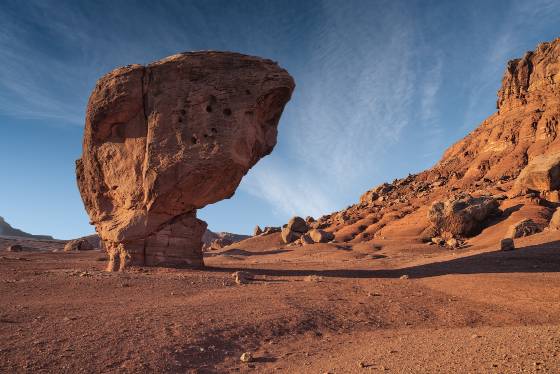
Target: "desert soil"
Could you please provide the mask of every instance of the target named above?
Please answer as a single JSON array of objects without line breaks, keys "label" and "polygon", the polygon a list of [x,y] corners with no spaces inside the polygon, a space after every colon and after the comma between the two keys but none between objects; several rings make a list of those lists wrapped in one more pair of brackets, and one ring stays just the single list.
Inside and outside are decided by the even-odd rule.
[{"label": "desert soil", "polygon": [[[486,235],[484,244],[472,240],[467,248],[452,250],[413,242],[380,240],[357,244],[319,244],[285,248],[276,234],[253,238],[205,255],[206,268],[202,270],[150,268],[137,268],[124,272],[105,272],[105,254],[99,251],[51,252],[63,244],[49,241],[27,242],[27,248],[44,249],[19,252],[0,251],[0,373],[128,373],[151,372],[188,373],[506,373],[560,373],[560,232],[546,232],[516,240],[517,251],[499,252]],[[238,286],[230,275],[237,270],[251,271],[256,280]],[[254,362],[242,363],[239,358],[244,351],[252,353]],[[0,243],[4,247],[15,240],[3,238]]]}]

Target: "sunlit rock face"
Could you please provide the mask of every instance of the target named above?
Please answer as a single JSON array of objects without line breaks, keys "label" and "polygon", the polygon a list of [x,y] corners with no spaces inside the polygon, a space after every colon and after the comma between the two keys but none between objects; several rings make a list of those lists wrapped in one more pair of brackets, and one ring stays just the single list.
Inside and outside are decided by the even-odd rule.
[{"label": "sunlit rock face", "polygon": [[291,76],[273,61],[234,53],[218,52],[194,52],[174,55],[146,66],[132,65],[116,69],[100,79],[90,97],[87,109],[82,158],[76,162],[78,185],[87,211],[110,255],[109,269],[123,268],[127,265],[202,266],[202,239],[207,224],[196,218],[196,209],[232,196],[243,177],[258,160],[271,152],[276,144],[278,122],[285,105],[290,98],[295,85]]}]

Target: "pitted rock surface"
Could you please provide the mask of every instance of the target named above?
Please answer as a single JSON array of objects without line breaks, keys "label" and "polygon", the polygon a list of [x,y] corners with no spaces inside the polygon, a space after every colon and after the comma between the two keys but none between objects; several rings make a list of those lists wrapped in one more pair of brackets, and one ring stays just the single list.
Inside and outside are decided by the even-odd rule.
[{"label": "pitted rock surface", "polygon": [[271,152],[276,143],[278,121],[295,85],[290,75],[273,61],[234,53],[222,52],[193,52],[175,55],[145,66],[132,65],[116,69],[100,79],[90,97],[87,109],[82,158],[76,162],[78,185],[87,211],[110,255],[110,269],[122,268],[128,264],[145,265],[202,266],[202,237],[207,224],[196,218],[196,209],[232,196],[243,177],[258,160]]}]

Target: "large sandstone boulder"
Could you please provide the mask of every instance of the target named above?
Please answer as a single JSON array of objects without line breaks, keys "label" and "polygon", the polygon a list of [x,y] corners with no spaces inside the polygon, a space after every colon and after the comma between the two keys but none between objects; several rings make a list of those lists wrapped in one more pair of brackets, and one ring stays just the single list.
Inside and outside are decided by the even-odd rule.
[{"label": "large sandstone boulder", "polygon": [[89,100],[86,117],[82,158],[76,162],[78,185],[87,211],[109,253],[111,269],[122,268],[128,264],[139,265],[202,266],[202,239],[207,224],[196,218],[196,209],[232,196],[244,175],[261,158],[271,152],[276,143],[278,120],[295,86],[292,77],[273,61],[234,53],[216,52],[195,52],[175,55],[145,66],[131,65],[114,70],[99,80]]},{"label": "large sandstone boulder", "polygon": [[541,155],[534,158],[530,161],[526,167],[522,170],[515,183],[515,189],[520,190],[551,191],[560,189],[560,153],[549,155]]},{"label": "large sandstone boulder", "polygon": [[474,197],[467,195],[455,199],[451,199],[444,201],[437,201],[432,204],[428,212],[428,219],[437,233],[441,234],[446,233],[455,236],[470,236],[480,231],[483,227],[483,222],[490,216],[499,212],[499,203],[495,198],[489,197]]}]

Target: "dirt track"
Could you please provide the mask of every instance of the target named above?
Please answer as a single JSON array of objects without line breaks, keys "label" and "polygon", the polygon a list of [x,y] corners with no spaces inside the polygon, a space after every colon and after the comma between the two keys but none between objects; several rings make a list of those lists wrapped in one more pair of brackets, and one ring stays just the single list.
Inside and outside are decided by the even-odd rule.
[{"label": "dirt track", "polygon": [[[452,251],[422,244],[389,242],[349,245],[322,244],[282,249],[275,235],[250,240],[208,255],[206,270],[157,269],[149,268],[120,273],[104,273],[103,253],[96,251],[79,253],[47,252],[0,252],[0,372],[124,372],[220,373],[229,372],[343,373],[384,372],[407,373],[479,373],[560,372],[560,233],[543,233],[516,241],[520,249],[513,252],[500,252],[473,242],[470,248]],[[236,285],[230,275],[235,269],[246,269],[255,274],[256,280],[247,285]],[[245,350],[253,353],[256,362],[244,365],[238,359]]]}]

